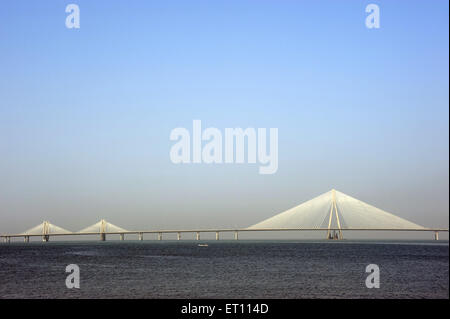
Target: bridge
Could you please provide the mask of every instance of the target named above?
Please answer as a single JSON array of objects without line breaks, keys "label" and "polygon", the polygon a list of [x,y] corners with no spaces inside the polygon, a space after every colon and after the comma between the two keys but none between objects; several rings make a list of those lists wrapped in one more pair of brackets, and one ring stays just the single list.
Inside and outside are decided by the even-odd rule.
[{"label": "bridge", "polygon": [[70,231],[46,221],[22,233],[16,234],[4,234],[0,235],[4,242],[9,243],[12,238],[21,237],[28,243],[31,237],[41,237],[43,242],[48,242],[50,237],[98,235],[101,241],[105,241],[107,235],[119,235],[121,240],[125,240],[125,235],[137,235],[139,240],[143,240],[145,234],[156,234],[158,240],[163,240],[163,234],[177,234],[177,240],[181,240],[181,235],[187,233],[195,234],[195,239],[200,240],[200,233],[214,233],[217,241],[220,237],[220,233],[234,233],[234,239],[238,241],[240,232],[304,231],[321,231],[326,233],[326,238],[332,240],[340,240],[344,238],[343,231],[395,231],[418,232],[433,232],[435,241],[439,239],[439,232],[448,232],[448,228],[427,228],[387,212],[333,189],[302,204],[246,228],[228,228],[161,230],[127,230],[112,224],[103,219],[96,223],[77,232]]}]

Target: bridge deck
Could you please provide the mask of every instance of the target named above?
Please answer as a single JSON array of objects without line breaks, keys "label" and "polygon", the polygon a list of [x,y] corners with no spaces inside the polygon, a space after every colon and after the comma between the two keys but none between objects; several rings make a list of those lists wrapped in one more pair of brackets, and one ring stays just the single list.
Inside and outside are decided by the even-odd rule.
[{"label": "bridge deck", "polygon": [[397,231],[420,232],[424,231],[435,232],[448,232],[450,229],[440,228],[430,228],[408,229],[395,229],[391,228],[387,229],[379,228],[265,228],[255,229],[243,228],[241,229],[190,229],[168,230],[157,230],[135,231],[105,232],[83,232],[61,233],[35,234],[28,234],[24,233],[20,234],[1,234],[0,238],[11,237],[23,237],[27,236],[31,237],[36,236],[62,236],[95,235],[106,234],[104,235],[139,234],[157,234],[180,233],[206,233],[239,232],[259,232],[282,231]]}]

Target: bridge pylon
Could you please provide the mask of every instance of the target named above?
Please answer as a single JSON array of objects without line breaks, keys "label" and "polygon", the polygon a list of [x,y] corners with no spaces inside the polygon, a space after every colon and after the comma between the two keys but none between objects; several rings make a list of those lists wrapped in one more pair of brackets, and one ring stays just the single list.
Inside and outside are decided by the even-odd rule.
[{"label": "bridge pylon", "polygon": [[108,222],[104,219],[101,219],[100,221],[79,231],[78,233],[95,233],[100,235],[100,240],[105,242],[106,238],[106,234],[109,233],[116,233],[127,232],[127,230],[112,224]]},{"label": "bridge pylon", "polygon": [[[343,235],[339,218],[339,216],[336,204],[336,196],[334,188],[332,191],[332,196],[331,207],[329,216],[328,229],[326,238],[329,239],[337,239],[341,240],[343,239]],[[333,215],[335,215],[336,221],[338,227],[338,231],[337,233],[334,229],[332,233],[331,227],[333,218]]]},{"label": "bridge pylon", "polygon": [[20,235],[24,237],[24,242],[29,242],[29,237],[32,236],[41,236],[43,242],[48,242],[51,234],[67,234],[71,233],[71,232],[65,229],[52,224],[48,221],[43,221],[42,223],[20,234]]},{"label": "bridge pylon", "polygon": [[105,220],[103,219],[101,219],[100,224],[100,241],[105,241],[106,239],[106,225],[107,225]]},{"label": "bridge pylon", "polygon": [[49,232],[50,226],[48,221],[44,221],[43,224],[43,232],[42,241],[44,242],[48,242],[49,240],[49,235],[48,235],[50,231]]}]

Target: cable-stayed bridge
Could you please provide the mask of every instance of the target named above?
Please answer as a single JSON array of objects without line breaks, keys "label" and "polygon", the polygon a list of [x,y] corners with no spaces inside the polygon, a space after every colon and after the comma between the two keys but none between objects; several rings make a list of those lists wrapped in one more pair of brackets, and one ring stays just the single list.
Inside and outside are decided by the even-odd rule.
[{"label": "cable-stayed bridge", "polygon": [[77,232],[72,232],[46,221],[22,233],[16,234],[4,234],[0,235],[8,244],[11,238],[18,237],[23,237],[25,242],[29,242],[30,237],[39,236],[46,243],[51,236],[98,235],[102,241],[106,240],[106,235],[119,234],[122,241],[127,234],[138,235],[139,240],[143,240],[143,234],[157,234],[157,239],[162,240],[164,234],[176,233],[179,241],[183,233],[195,233],[195,240],[200,240],[200,233],[215,233],[217,241],[220,233],[233,232],[236,241],[239,237],[239,232],[295,231],[321,231],[326,232],[326,239],[343,239],[343,231],[421,231],[434,232],[434,239],[438,240],[440,232],[449,232],[444,228],[427,228],[387,212],[333,189],[302,204],[246,228],[234,229],[190,229],[168,230],[147,230],[131,231],[112,224],[103,219],[96,223]]}]

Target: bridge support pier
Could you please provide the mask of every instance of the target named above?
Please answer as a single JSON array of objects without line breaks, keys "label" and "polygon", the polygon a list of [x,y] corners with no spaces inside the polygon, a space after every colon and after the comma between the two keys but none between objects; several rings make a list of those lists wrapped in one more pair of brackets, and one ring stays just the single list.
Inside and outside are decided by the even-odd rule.
[{"label": "bridge support pier", "polygon": [[439,232],[436,231],[434,235],[434,238],[436,241],[439,240]]},{"label": "bridge support pier", "polygon": [[6,243],[10,243],[10,237],[4,237],[4,242]]},{"label": "bridge support pier", "polygon": [[237,240],[239,239],[238,231],[235,231],[234,237],[236,241]]},{"label": "bridge support pier", "polygon": [[181,234],[179,231],[177,234],[177,239],[178,241],[181,240]]},{"label": "bridge support pier", "polygon": [[161,241],[162,239],[162,233],[158,233],[158,240]]},{"label": "bridge support pier", "polygon": [[196,240],[200,240],[200,233],[198,232],[196,232]]},{"label": "bridge support pier", "polygon": [[24,242],[27,243],[29,242],[29,236],[24,236]]},{"label": "bridge support pier", "polygon": [[339,229],[338,231],[334,230],[328,230],[326,239],[331,240],[342,240],[343,238],[343,234],[341,230]]},{"label": "bridge support pier", "polygon": [[104,233],[100,233],[100,241],[105,241],[106,239],[106,234]]},{"label": "bridge support pier", "polygon": [[124,234],[120,234],[120,240],[123,241],[124,239]]},{"label": "bridge support pier", "polygon": [[42,238],[43,243],[44,242],[48,242],[49,240],[49,235],[43,235]]},{"label": "bridge support pier", "polygon": [[142,241],[143,241],[143,233],[139,233],[139,240]]},{"label": "bridge support pier", "polygon": [[216,240],[219,240],[219,232],[216,232]]}]

